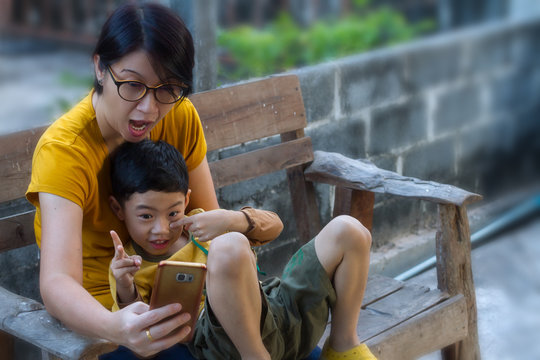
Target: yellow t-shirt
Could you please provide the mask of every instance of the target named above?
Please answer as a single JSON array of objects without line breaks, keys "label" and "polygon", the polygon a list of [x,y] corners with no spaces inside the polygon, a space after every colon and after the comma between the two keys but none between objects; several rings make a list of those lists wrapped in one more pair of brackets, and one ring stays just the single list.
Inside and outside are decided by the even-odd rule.
[{"label": "yellow t-shirt", "polygon": [[[153,260],[137,253],[133,246],[131,240],[125,247],[126,253],[131,256],[137,254],[142,256],[142,262],[140,268],[135,274],[134,279],[135,285],[140,296],[140,300],[149,305],[153,287],[155,275],[159,261]],[[165,260],[200,263],[207,263],[207,255],[190,240],[187,244],[167,259],[161,259]],[[110,291],[113,296],[113,302],[112,311],[118,311],[119,307],[116,296],[116,281],[110,269],[109,270]],[[206,242],[199,242],[207,251],[211,241]],[[204,302],[205,298],[203,294],[200,305],[200,311],[204,306]]]},{"label": "yellow t-shirt", "polygon": [[[93,90],[83,100],[49,127],[38,142],[33,156],[31,181],[26,194],[27,199],[36,207],[36,215],[34,225],[37,242],[40,246],[41,236],[40,210],[38,192],[50,193],[63,197],[79,205],[83,211],[82,241],[83,251],[83,285],[101,304],[110,309],[113,303],[108,280],[108,267],[114,252],[114,246],[109,234],[110,229],[117,231],[121,239],[127,239],[128,235],[123,223],[118,220],[109,207],[108,197],[111,192],[109,154],[97,123],[94,109],[91,102]],[[202,126],[195,108],[189,100],[185,100],[175,106],[152,130],[149,137],[153,140],[163,140],[175,146],[184,156],[189,171],[195,168],[205,159],[207,149]]]}]

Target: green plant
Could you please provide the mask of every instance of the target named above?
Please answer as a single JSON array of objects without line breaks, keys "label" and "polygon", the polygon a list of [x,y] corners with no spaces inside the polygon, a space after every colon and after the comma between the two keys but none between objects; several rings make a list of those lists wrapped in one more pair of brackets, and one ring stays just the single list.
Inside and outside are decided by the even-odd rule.
[{"label": "green plant", "polygon": [[313,64],[387,45],[409,40],[433,28],[433,22],[427,22],[411,25],[397,12],[384,7],[373,10],[368,9],[369,0],[355,0],[354,5],[355,13],[336,20],[321,20],[304,29],[295,24],[290,15],[283,13],[261,30],[246,25],[227,30],[221,30],[218,36],[218,43],[222,51],[219,73],[222,80],[233,81],[254,76],[258,77],[287,70],[295,67]]}]

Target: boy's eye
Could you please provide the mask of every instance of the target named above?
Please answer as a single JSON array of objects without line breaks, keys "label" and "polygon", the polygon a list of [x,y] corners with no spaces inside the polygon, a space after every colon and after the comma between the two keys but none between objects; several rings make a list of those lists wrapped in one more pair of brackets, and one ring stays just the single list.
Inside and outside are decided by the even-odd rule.
[{"label": "boy's eye", "polygon": [[177,211],[172,211],[169,215],[170,217],[174,217],[178,215],[179,212]]},{"label": "boy's eye", "polygon": [[143,214],[138,216],[142,217],[140,218],[147,220],[152,218],[152,215],[148,214]]}]

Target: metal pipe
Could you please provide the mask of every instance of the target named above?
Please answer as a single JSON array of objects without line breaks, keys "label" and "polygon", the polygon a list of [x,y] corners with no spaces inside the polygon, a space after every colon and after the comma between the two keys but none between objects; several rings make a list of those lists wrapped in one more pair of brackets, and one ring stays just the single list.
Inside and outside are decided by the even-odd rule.
[{"label": "metal pipe", "polygon": [[[517,206],[500,217],[493,222],[471,235],[471,246],[476,245],[480,245],[481,242],[491,237],[500,231],[514,224],[528,216],[540,210],[540,194]],[[420,263],[408,270],[394,277],[394,279],[401,281],[407,280],[435,266],[436,262],[436,256],[433,256]]]}]

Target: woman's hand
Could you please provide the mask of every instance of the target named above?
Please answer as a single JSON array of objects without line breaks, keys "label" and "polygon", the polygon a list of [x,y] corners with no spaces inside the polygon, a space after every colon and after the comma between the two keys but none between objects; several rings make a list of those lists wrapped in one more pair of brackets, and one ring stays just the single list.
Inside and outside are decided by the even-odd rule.
[{"label": "woman's hand", "polygon": [[110,267],[113,275],[116,280],[116,287],[118,300],[124,303],[127,303],[133,301],[137,298],[137,295],[134,283],[134,275],[140,268],[143,259],[137,255],[130,256],[126,254],[125,250],[119,237],[115,231],[110,232],[115,248],[115,253],[113,259],[111,260]]},{"label": "woman's hand", "polygon": [[248,228],[249,224],[246,217],[241,211],[237,211],[220,209],[219,209],[196,214],[171,223],[171,228],[178,228],[184,226],[186,230],[191,231],[195,237],[197,237],[199,241],[209,241],[222,234],[229,231],[235,231],[244,233]]},{"label": "woman's hand", "polygon": [[149,310],[149,306],[141,302],[136,302],[118,311],[111,314],[117,330],[115,338],[111,339],[114,342],[125,346],[140,355],[145,356],[150,356],[170,347],[181,341],[188,335],[191,330],[189,326],[182,326],[189,321],[190,317],[189,313],[181,313],[181,304],[173,304],[152,310]]}]

